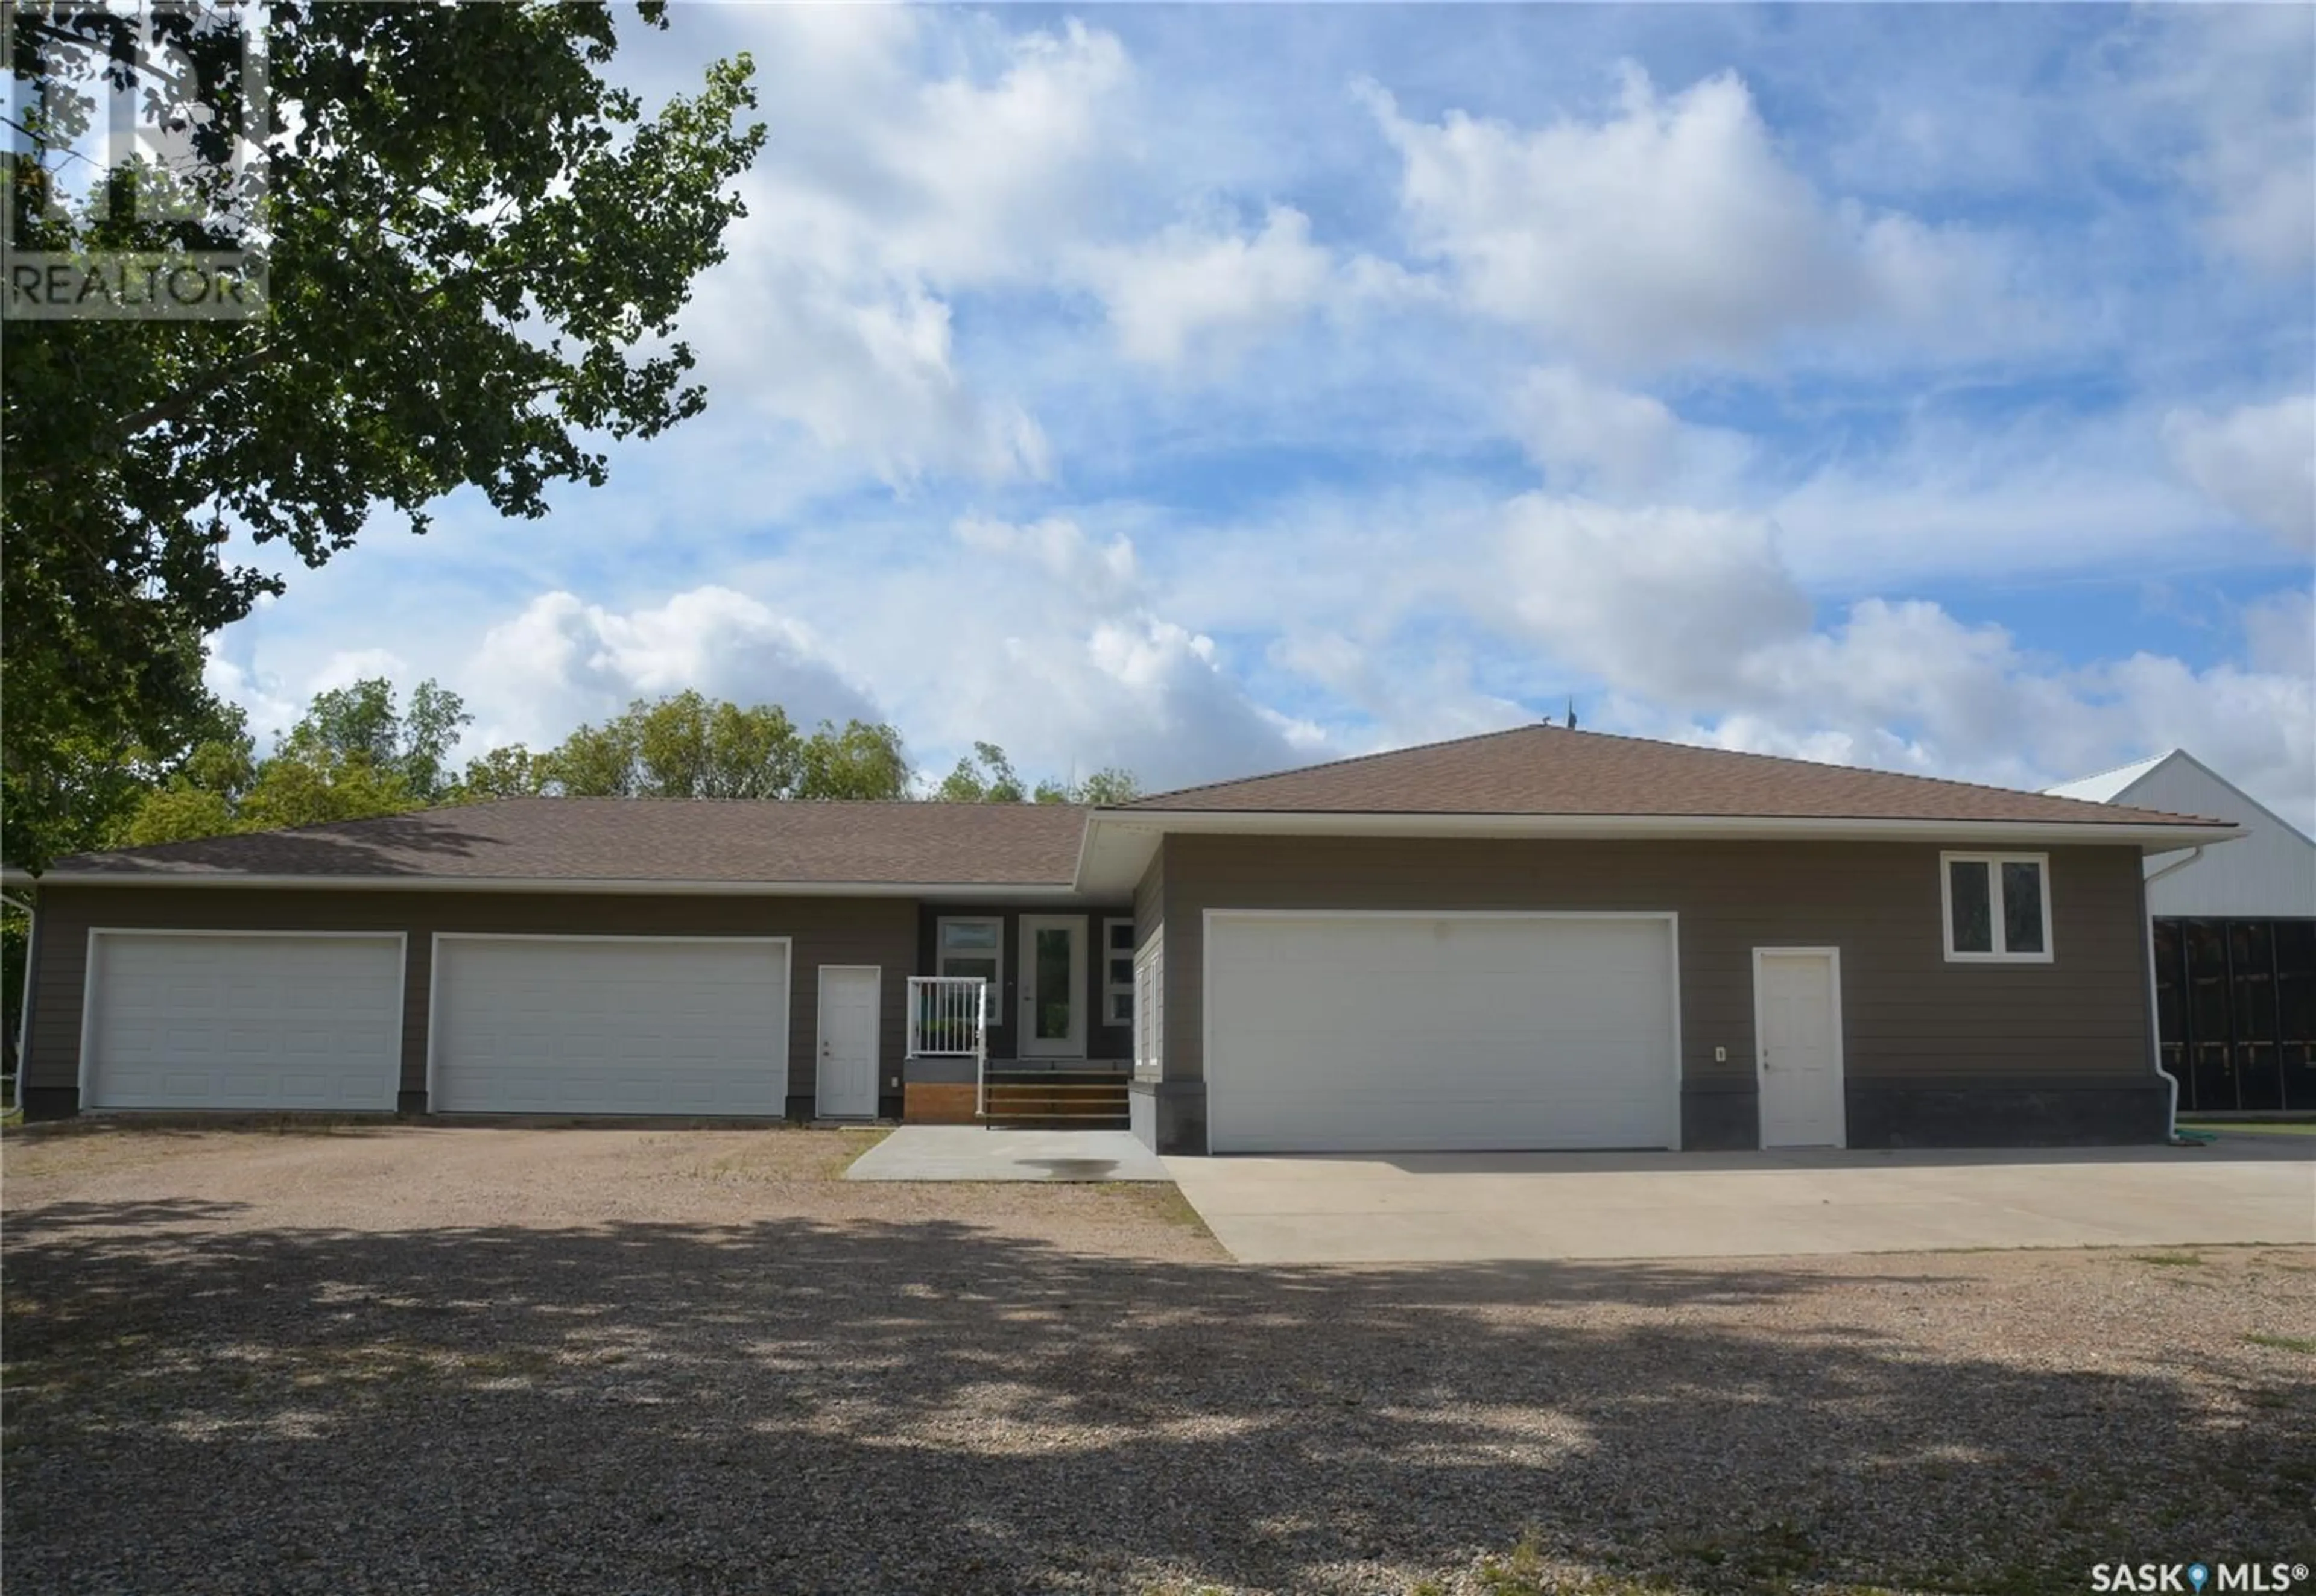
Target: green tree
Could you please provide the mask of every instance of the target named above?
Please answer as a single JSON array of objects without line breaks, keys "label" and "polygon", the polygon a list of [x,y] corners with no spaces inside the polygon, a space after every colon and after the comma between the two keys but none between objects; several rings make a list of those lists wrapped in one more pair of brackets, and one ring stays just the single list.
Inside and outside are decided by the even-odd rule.
[{"label": "green tree", "polygon": [[935,801],[974,802],[1016,802],[1025,801],[1053,804],[1114,804],[1130,802],[1141,794],[1134,775],[1118,767],[1104,767],[1076,785],[1046,777],[1028,792],[1002,749],[989,742],[975,741],[972,757],[963,758],[931,794]]},{"label": "green tree", "polygon": [[850,720],[840,729],[826,722],[804,741],[801,753],[801,773],[793,797],[813,800],[897,800],[907,796],[911,772],[898,731],[890,725]]},{"label": "green tree", "polygon": [[931,794],[937,801],[962,802],[1020,802],[1029,795],[1004,751],[996,744],[976,740],[972,756],[962,758]]},{"label": "green tree", "polygon": [[1079,785],[1073,801],[1087,805],[1113,806],[1133,802],[1143,796],[1137,779],[1131,771],[1113,767],[1098,769]]},{"label": "green tree", "polygon": [[[38,868],[62,846],[71,749],[183,750],[214,707],[201,684],[199,639],[243,616],[281,579],[227,552],[236,533],[317,566],[370,525],[394,519],[423,532],[432,501],[468,485],[505,515],[543,516],[555,484],[604,481],[601,440],[654,436],[705,403],[673,322],[699,273],[723,257],[725,227],[743,208],[731,185],[762,145],[746,57],[709,66],[701,90],[647,118],[636,94],[604,81],[618,40],[609,6],[527,3],[213,4],[151,17],[156,35],[195,72],[156,72],[141,61],[135,19],[120,9],[12,0],[9,64],[31,114],[6,165],[19,240],[27,249],[253,250],[271,278],[266,316],[254,321],[14,321],[1,379],[5,412],[7,588],[0,602],[0,714],[10,859]],[[215,167],[172,179],[156,168],[124,168],[95,205],[67,181],[109,78],[138,95],[147,117],[190,129],[198,153],[214,161],[245,124],[236,17],[264,18],[271,105],[263,191]],[[637,7],[646,25],[664,26],[663,0]],[[165,191],[191,208],[175,216],[148,202]]]},{"label": "green tree", "polygon": [[237,831],[367,818],[422,808],[449,794],[449,787],[422,788],[420,781],[436,779],[451,738],[469,721],[458,696],[430,680],[414,689],[407,713],[399,706],[389,681],[369,678],[315,696],[306,714],[280,740],[274,753],[260,761],[239,711],[233,711],[217,735],[196,747],[165,782],[148,792],[120,829],[117,840],[135,847]]},{"label": "green tree", "polygon": [[533,753],[521,743],[493,749],[468,762],[463,775],[450,796],[451,802],[479,802],[495,799],[544,795],[557,777],[553,757]]},{"label": "green tree", "polygon": [[285,738],[281,753],[322,769],[360,764],[396,781],[422,805],[441,801],[450,785],[443,761],[472,719],[459,696],[429,678],[414,687],[406,711],[398,705],[391,682],[376,677],[316,695],[307,714]]},{"label": "green tree", "polygon": [[910,773],[896,729],[850,720],[842,728],[826,722],[809,735],[801,735],[786,712],[777,705],[742,706],[688,690],[655,701],[637,700],[621,715],[601,725],[583,724],[544,759],[552,790],[569,796],[636,796],[740,799],[904,798]]}]

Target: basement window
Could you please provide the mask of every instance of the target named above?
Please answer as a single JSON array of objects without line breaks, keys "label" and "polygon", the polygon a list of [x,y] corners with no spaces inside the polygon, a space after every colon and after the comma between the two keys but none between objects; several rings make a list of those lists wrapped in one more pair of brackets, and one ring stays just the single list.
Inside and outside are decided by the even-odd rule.
[{"label": "basement window", "polygon": [[1941,856],[1946,959],[1949,962],[2048,962],[2052,961],[2051,910],[2046,856],[2036,854],[1946,854]]}]

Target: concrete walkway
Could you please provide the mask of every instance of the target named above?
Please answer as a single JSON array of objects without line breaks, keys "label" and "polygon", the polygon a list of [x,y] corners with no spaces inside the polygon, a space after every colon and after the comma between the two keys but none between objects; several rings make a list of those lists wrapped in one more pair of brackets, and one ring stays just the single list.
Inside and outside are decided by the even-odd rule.
[{"label": "concrete walkway", "polygon": [[1164,1165],[1221,1243],[1243,1263],[1312,1264],[1733,1256],[1997,1247],[2316,1242],[2316,1146],[2305,1138],[2245,1136],[2200,1148],[2034,1149],[1903,1153],[1385,1155],[1281,1157],[1167,1158]]},{"label": "concrete walkway", "polygon": [[1018,1130],[965,1126],[904,1125],[851,1164],[844,1178],[860,1181],[1166,1181],[1171,1178],[1162,1162],[1128,1132],[1114,1130]]}]

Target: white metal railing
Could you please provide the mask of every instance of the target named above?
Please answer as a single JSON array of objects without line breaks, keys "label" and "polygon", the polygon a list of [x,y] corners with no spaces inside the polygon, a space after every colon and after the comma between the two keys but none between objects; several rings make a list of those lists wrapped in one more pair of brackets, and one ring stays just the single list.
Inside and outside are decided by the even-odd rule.
[{"label": "white metal railing", "polygon": [[984,978],[940,977],[908,977],[907,1057],[970,1057],[975,1061],[976,1119],[986,1113],[986,1045],[989,982]]}]

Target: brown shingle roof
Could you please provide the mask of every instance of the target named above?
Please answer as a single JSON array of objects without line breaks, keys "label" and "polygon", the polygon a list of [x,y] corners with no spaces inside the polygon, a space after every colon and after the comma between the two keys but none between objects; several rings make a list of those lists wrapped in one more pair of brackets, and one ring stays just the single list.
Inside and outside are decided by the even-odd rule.
[{"label": "brown shingle roof", "polygon": [[677,800],[519,798],[394,816],[75,856],[56,861],[51,873],[175,880],[253,876],[571,881],[1056,886],[1073,881],[1086,811],[1073,806],[1017,803],[692,802]]},{"label": "brown shingle roof", "polygon": [[1177,811],[1711,817],[2107,824],[2194,823],[2193,818],[1964,783],[1537,725],[1151,795],[1126,808]]}]

